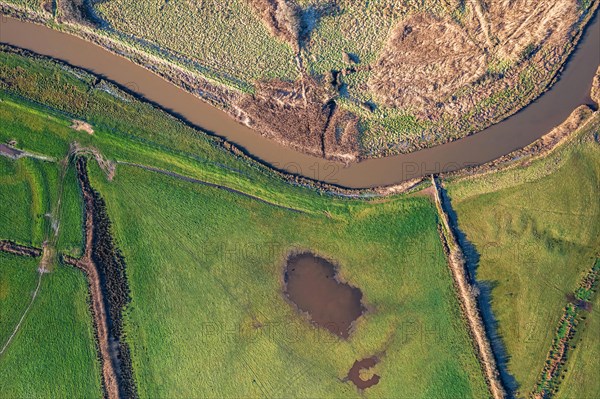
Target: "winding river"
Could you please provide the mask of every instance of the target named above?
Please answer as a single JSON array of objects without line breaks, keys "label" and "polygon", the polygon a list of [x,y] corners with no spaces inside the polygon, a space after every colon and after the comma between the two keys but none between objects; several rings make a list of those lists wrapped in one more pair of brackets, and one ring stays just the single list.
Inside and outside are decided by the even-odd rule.
[{"label": "winding river", "polygon": [[535,101],[516,114],[478,133],[456,141],[408,154],[366,160],[346,166],[320,158],[304,154],[277,144],[231,118],[227,114],[144,68],[99,46],[72,35],[60,32],[44,26],[21,21],[5,16],[0,16],[0,42],[8,44],[61,60],[121,85],[200,128],[222,137],[241,147],[255,158],[278,169],[302,175],[310,178],[351,188],[361,188],[392,185],[409,179],[443,171],[452,171],[468,165],[479,164],[495,159],[531,143],[565,120],[576,107],[582,104],[594,105],[589,96],[592,80],[600,61],[600,20],[596,14],[587,27],[576,49],[569,59],[557,82],[546,92]]}]

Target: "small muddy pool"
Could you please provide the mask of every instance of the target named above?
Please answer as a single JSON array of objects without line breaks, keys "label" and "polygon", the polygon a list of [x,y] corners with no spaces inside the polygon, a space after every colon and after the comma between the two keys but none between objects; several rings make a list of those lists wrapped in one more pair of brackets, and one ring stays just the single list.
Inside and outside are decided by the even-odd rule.
[{"label": "small muddy pool", "polygon": [[0,155],[15,159],[16,159],[22,156],[23,152],[17,149],[4,144],[0,144]]},{"label": "small muddy pool", "polygon": [[312,322],[343,338],[348,338],[352,322],[362,315],[366,308],[361,304],[362,293],[359,289],[338,281],[335,266],[327,260],[309,253],[294,254],[288,258],[284,273],[285,287],[285,295],[302,311],[308,313]]},{"label": "small muddy pool", "polygon": [[365,378],[361,376],[361,371],[366,371],[370,369],[376,365],[379,361],[377,357],[371,357],[359,361],[355,361],[351,369],[349,370],[347,378],[355,384],[358,388],[362,390],[370,387],[377,384],[380,379],[380,375],[372,374],[369,378]]}]

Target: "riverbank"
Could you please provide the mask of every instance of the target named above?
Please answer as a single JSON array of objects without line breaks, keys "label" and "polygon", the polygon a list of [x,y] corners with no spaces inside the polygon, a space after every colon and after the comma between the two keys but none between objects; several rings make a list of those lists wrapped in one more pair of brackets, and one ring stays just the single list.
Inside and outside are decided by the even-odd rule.
[{"label": "riverbank", "polygon": [[[138,18],[130,11],[143,9],[144,5],[132,7],[124,4],[112,23],[101,19],[102,15],[115,17],[115,5],[99,6],[100,14],[85,4],[80,6],[88,11],[78,15],[64,15],[61,4],[56,11],[51,4],[48,12],[34,12],[6,2],[1,3],[6,11],[25,19],[41,22],[53,28],[80,36],[159,74],[169,81],[218,107],[238,121],[249,126],[261,136],[298,151],[344,163],[369,158],[410,152],[445,143],[476,132],[511,115],[535,99],[552,85],[579,39],[583,28],[592,17],[599,3],[594,1],[575,7],[536,7],[535,12],[527,13],[525,4],[514,4],[506,18],[513,18],[521,31],[528,31],[533,23],[540,30],[547,22],[539,13],[547,13],[561,22],[547,27],[547,35],[539,43],[533,42],[521,54],[516,48],[511,55],[506,43],[483,40],[478,33],[481,29],[500,29],[496,33],[502,37],[503,25],[496,27],[496,20],[502,12],[502,6],[478,11],[479,21],[470,21],[474,16],[470,3],[452,13],[445,5],[438,10],[438,17],[447,13],[463,21],[458,26],[442,17],[438,23],[451,30],[472,30],[474,24],[485,24],[468,35],[482,48],[471,54],[465,49],[474,59],[485,58],[489,64],[473,81],[448,95],[431,101],[425,112],[416,117],[411,106],[404,110],[389,107],[384,98],[392,93],[388,90],[367,100],[361,89],[394,83],[394,76],[389,77],[381,84],[381,65],[387,58],[384,49],[378,61],[379,50],[369,56],[370,62],[343,66],[337,64],[328,72],[318,66],[319,53],[308,54],[317,49],[304,48],[292,61],[292,51],[287,55],[297,70],[282,81],[273,78],[276,74],[271,71],[269,79],[243,83],[237,78],[218,73],[204,66],[210,60],[191,56],[187,51],[174,51],[168,43],[179,43],[179,36],[170,34],[170,39],[156,41],[131,32],[119,31],[137,26]],[[178,14],[186,22],[190,11],[184,6],[170,5],[153,17],[168,34],[172,28],[171,22],[162,18],[180,7]],[[431,93],[430,82],[419,82],[415,90],[420,93],[424,90],[435,97],[447,92],[447,88],[435,88]],[[329,87],[329,74],[338,75],[337,87]],[[419,28],[419,20],[405,14],[415,29]],[[377,11],[376,5],[365,10],[368,16]],[[435,70],[449,70],[443,61]],[[408,67],[395,65],[400,71],[411,69],[410,62]],[[442,34],[444,40],[454,41],[458,39]],[[523,48],[523,37],[513,40]],[[154,26],[148,26],[143,32],[154,31]],[[392,31],[393,24],[379,33]],[[228,13],[238,15],[234,6]],[[122,25],[122,19],[129,19],[129,24]],[[524,20],[519,20],[524,12],[528,17]],[[352,8],[346,11],[353,14],[357,11]],[[318,73],[308,72],[317,67]],[[379,39],[385,41],[385,34]]]},{"label": "riverbank", "polygon": [[[447,178],[444,183],[456,214],[459,227],[474,249],[473,275],[483,288],[482,293],[490,299],[489,304],[494,315],[497,334],[505,349],[506,367],[517,383],[516,397],[526,396],[534,391],[546,362],[549,348],[553,345],[553,334],[560,322],[565,307],[597,256],[599,231],[599,211],[597,197],[600,172],[598,132],[600,128],[599,115],[595,114],[592,119],[545,155],[526,160],[526,165],[511,167],[473,177]],[[581,391],[592,392],[595,385],[587,381],[571,382],[571,386],[561,383],[564,397],[568,397],[575,385],[583,385]],[[580,352],[577,356],[593,368],[592,352]],[[567,366],[569,373],[573,372],[572,367]]]},{"label": "riverbank", "polygon": [[[597,51],[599,24],[596,17],[595,22],[586,29],[586,35],[566,66],[556,84],[533,104],[506,120],[479,133],[457,141],[408,154],[376,159],[370,159],[345,165],[300,153],[281,146],[243,126],[236,123],[224,113],[211,107],[197,97],[168,83],[152,73],[96,46],[39,26],[28,25],[27,37],[34,35],[33,31],[38,30],[37,42],[19,43],[25,47],[60,58],[66,42],[72,48],[83,48],[97,55],[77,60],[77,54],[70,53],[66,58],[72,63],[108,76],[124,86],[130,85],[128,91],[136,93],[194,125],[203,128],[234,143],[247,155],[277,170],[348,188],[371,188],[398,184],[406,180],[458,169],[468,165],[484,163],[529,144],[565,119],[570,111],[581,104],[588,96],[589,83],[596,70],[598,61],[590,63],[588,57]],[[97,70],[103,66],[95,64],[94,59],[104,59],[108,57],[114,69]],[[14,37],[15,45],[21,39]],[[204,113],[197,110],[205,110],[210,116]],[[589,80],[583,77],[589,73]]]}]

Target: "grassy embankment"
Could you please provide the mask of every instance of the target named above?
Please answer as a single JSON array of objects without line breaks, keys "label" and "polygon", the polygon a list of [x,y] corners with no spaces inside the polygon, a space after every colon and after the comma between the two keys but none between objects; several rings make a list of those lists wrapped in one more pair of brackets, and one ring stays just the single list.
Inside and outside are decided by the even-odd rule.
[{"label": "grassy embankment", "polygon": [[562,399],[578,398],[585,399],[594,399],[600,391],[600,379],[598,376],[600,353],[600,314],[598,310],[600,307],[600,295],[596,294],[596,298],[592,305],[593,311],[586,318],[583,326],[581,325],[577,328],[583,331],[574,343],[576,346],[567,365],[567,372],[562,384],[565,388],[559,391],[556,397]]},{"label": "grassy embankment", "polygon": [[[26,95],[72,113],[94,124],[94,135],[70,129],[70,116],[3,92],[0,114],[8,123],[0,130],[0,140],[16,139],[21,148],[63,158],[72,140],[99,149],[108,159],[144,163],[229,186],[278,204],[299,209],[306,213],[291,212],[233,193],[186,182],[121,164],[111,183],[92,162],[92,182],[106,199],[117,241],[127,262],[132,301],[125,318],[127,339],[131,346],[135,372],[141,396],[197,395],[226,397],[283,395],[306,396],[360,395],[350,382],[341,382],[355,360],[377,353],[382,357],[375,369],[382,381],[365,392],[367,396],[444,397],[483,397],[488,393],[459,309],[439,240],[435,208],[427,198],[395,198],[378,203],[338,200],[298,187],[290,186],[247,160],[229,155],[200,134],[169,117],[118,92],[115,96],[89,86],[90,78],[80,79],[52,64],[2,54],[6,61],[22,69],[2,70],[2,77]],[[342,277],[362,289],[371,311],[360,321],[350,340],[344,342],[310,326],[282,297],[282,265],[285,255],[292,249],[311,249],[340,263]]]},{"label": "grassy embankment", "polygon": [[[464,231],[480,255],[477,278],[492,284],[492,307],[499,324],[499,333],[502,337],[509,355],[509,369],[520,385],[519,391],[524,394],[532,391],[542,369],[569,294],[575,290],[584,274],[592,267],[600,249],[600,205],[598,198],[600,179],[600,147],[594,138],[598,133],[598,115],[595,121],[579,131],[568,143],[544,158],[536,160],[526,167],[448,183],[447,187],[458,216],[459,227]],[[592,352],[585,352],[578,349],[574,354],[579,365],[598,363]],[[570,374],[591,374],[594,370],[578,370],[572,365],[567,364],[568,371],[563,388],[565,395],[573,386],[569,386]],[[593,383],[577,389],[593,389]],[[592,340],[594,332],[583,333]],[[582,341],[581,346],[591,346],[591,342]],[[597,312],[591,312],[590,318],[598,317]]]},{"label": "grassy embankment", "polygon": [[[52,265],[52,272],[42,275],[38,293],[26,314],[39,280],[38,267],[41,258],[29,258],[0,253],[0,350],[5,346],[24,313],[25,315],[19,329],[0,358],[0,376],[2,396],[7,398],[60,396],[69,397],[97,397],[101,395],[100,388],[99,367],[97,362],[90,313],[87,307],[87,285],[81,272],[59,265]],[[44,215],[53,213],[56,205],[60,173],[58,164],[23,158],[15,161],[0,156],[0,238],[39,248],[51,232],[51,221]],[[80,251],[81,244],[81,208],[75,176],[70,171],[64,181],[62,212],[57,249],[72,252]],[[1,113],[2,128],[10,118],[6,113]]]}]

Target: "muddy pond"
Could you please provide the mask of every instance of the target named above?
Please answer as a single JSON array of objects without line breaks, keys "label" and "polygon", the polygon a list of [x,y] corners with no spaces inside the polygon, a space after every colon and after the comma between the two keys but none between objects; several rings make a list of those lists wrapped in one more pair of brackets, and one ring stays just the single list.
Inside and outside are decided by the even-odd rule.
[{"label": "muddy pond", "polygon": [[370,369],[376,365],[380,360],[376,357],[371,357],[359,361],[355,361],[347,376],[348,380],[352,381],[357,388],[363,390],[377,384],[380,380],[380,376],[376,374],[372,374],[369,378],[365,378],[361,376],[361,371],[366,371]]},{"label": "muddy pond", "polygon": [[336,267],[327,260],[311,253],[306,252],[289,256],[284,270],[285,294],[290,301],[301,311],[307,313],[312,323],[328,330],[332,333],[345,339],[349,337],[352,324],[367,310],[362,303],[362,292],[357,288],[338,280]]}]

